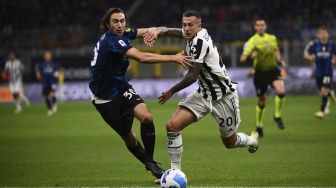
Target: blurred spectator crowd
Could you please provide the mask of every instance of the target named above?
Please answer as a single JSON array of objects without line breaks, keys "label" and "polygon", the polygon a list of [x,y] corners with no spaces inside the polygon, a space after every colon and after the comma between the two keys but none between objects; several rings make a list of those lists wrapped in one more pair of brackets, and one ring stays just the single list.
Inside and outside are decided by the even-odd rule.
[{"label": "blurred spectator crowd", "polygon": [[161,1],[151,0],[44,0],[0,0],[0,35],[1,45],[0,49],[13,48],[19,49],[26,48],[74,48],[86,45],[92,45],[96,40],[99,33],[98,29],[100,20],[106,9],[112,7],[119,7],[124,9],[128,14],[128,22],[134,27],[142,27],[159,26],[163,25],[173,27],[181,27],[181,16],[184,11],[190,9],[195,9],[200,11],[203,17],[205,27],[208,28],[216,40],[243,40],[252,34],[252,23],[255,18],[260,16],[265,18],[269,24],[270,32],[277,34],[281,38],[291,39],[303,37],[305,32],[309,32],[317,26],[323,24],[335,29],[336,25],[336,11],[334,11],[336,5],[336,1],[332,0],[283,0],[279,1],[257,0],[195,0],[191,1],[183,0],[163,0]]}]

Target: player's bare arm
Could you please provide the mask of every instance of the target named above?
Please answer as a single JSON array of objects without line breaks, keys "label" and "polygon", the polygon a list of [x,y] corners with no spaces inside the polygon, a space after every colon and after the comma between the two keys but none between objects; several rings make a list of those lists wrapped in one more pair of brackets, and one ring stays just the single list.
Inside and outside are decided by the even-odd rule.
[{"label": "player's bare arm", "polygon": [[177,84],[167,91],[162,93],[162,95],[158,98],[160,104],[164,104],[173,94],[189,86],[197,80],[200,73],[201,68],[201,64],[197,63],[195,63],[194,66],[190,67],[189,66],[189,70],[185,77]]},{"label": "player's bare arm", "polygon": [[286,67],[286,64],[284,60],[282,59],[281,54],[279,49],[276,49],[275,54],[276,60],[278,64],[282,67]]},{"label": "player's bare arm", "polygon": [[181,28],[176,28],[158,27],[151,27],[153,28],[148,28],[146,33],[143,35],[144,39],[144,42],[147,44],[149,44],[153,45],[158,36],[168,36],[180,38],[183,36]]},{"label": "player's bare arm", "polygon": [[304,52],[304,58],[308,60],[309,61],[314,61],[315,59],[315,55],[313,54],[308,53],[310,52]]},{"label": "player's bare arm", "polygon": [[35,72],[37,80],[41,80],[41,74],[37,66],[35,68]]},{"label": "player's bare arm", "polygon": [[240,62],[245,63],[247,60],[249,56],[244,54],[243,53],[240,57]]},{"label": "player's bare arm", "polygon": [[174,55],[162,55],[151,53],[146,52],[142,52],[136,49],[136,48],[132,48],[128,50],[125,55],[132,58],[137,60],[143,63],[157,63],[174,62],[179,64],[183,66],[184,67],[191,66],[191,62],[193,58],[190,56],[185,56],[184,54],[180,53],[178,53]]}]

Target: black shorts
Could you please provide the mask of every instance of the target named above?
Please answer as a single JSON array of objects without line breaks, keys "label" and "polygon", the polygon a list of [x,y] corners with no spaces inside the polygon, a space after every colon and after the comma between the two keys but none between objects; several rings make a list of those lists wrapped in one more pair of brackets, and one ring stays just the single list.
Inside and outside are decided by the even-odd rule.
[{"label": "black shorts", "polygon": [[42,95],[46,97],[52,92],[55,92],[55,89],[51,86],[49,87],[43,87],[42,90]]},{"label": "black shorts", "polygon": [[254,83],[256,91],[257,96],[263,96],[267,91],[269,84],[272,88],[273,87],[272,83],[276,80],[282,80],[281,73],[280,75],[280,70],[277,68],[274,69],[269,71],[256,71],[254,75]]},{"label": "black shorts", "polygon": [[105,122],[112,128],[121,136],[126,136],[130,131],[132,127],[134,116],[134,111],[133,111],[135,107],[136,106],[141,103],[144,103],[144,101],[134,90],[130,85],[126,90],[123,91],[119,97],[109,102],[101,104],[96,104],[94,100],[92,102],[95,107],[97,110],[101,115]]},{"label": "black shorts", "polygon": [[320,90],[322,86],[330,89],[332,88],[332,76],[330,75],[324,75],[326,76],[316,77],[315,76],[315,80],[319,90]]}]

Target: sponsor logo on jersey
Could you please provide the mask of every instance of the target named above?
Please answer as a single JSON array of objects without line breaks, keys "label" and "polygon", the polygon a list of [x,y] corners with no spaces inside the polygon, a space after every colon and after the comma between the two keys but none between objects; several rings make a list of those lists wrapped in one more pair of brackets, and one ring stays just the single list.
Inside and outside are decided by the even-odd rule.
[{"label": "sponsor logo on jersey", "polygon": [[125,42],[123,40],[119,40],[118,43],[123,47],[127,46]]}]

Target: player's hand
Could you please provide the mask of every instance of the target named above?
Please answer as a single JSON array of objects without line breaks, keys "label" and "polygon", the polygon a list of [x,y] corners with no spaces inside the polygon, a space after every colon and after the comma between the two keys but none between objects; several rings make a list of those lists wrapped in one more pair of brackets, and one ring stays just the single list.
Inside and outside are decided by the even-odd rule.
[{"label": "player's hand", "polygon": [[167,91],[162,93],[162,95],[157,99],[159,99],[159,103],[162,104],[163,104],[173,96],[173,92],[170,90]]},{"label": "player's hand", "polygon": [[146,33],[143,36],[144,42],[147,46],[151,48],[155,42],[158,36],[158,33],[156,28],[152,27],[153,28],[148,28]]},{"label": "player's hand", "polygon": [[249,77],[253,77],[255,73],[255,70],[254,69],[250,69],[249,71],[248,69],[247,76]]},{"label": "player's hand", "polygon": [[187,56],[183,53],[185,52],[179,52],[181,53],[176,53],[178,54],[174,55],[174,61],[178,63],[183,66],[184,69],[186,69],[190,66],[192,66],[194,62],[194,58],[191,56]]}]

